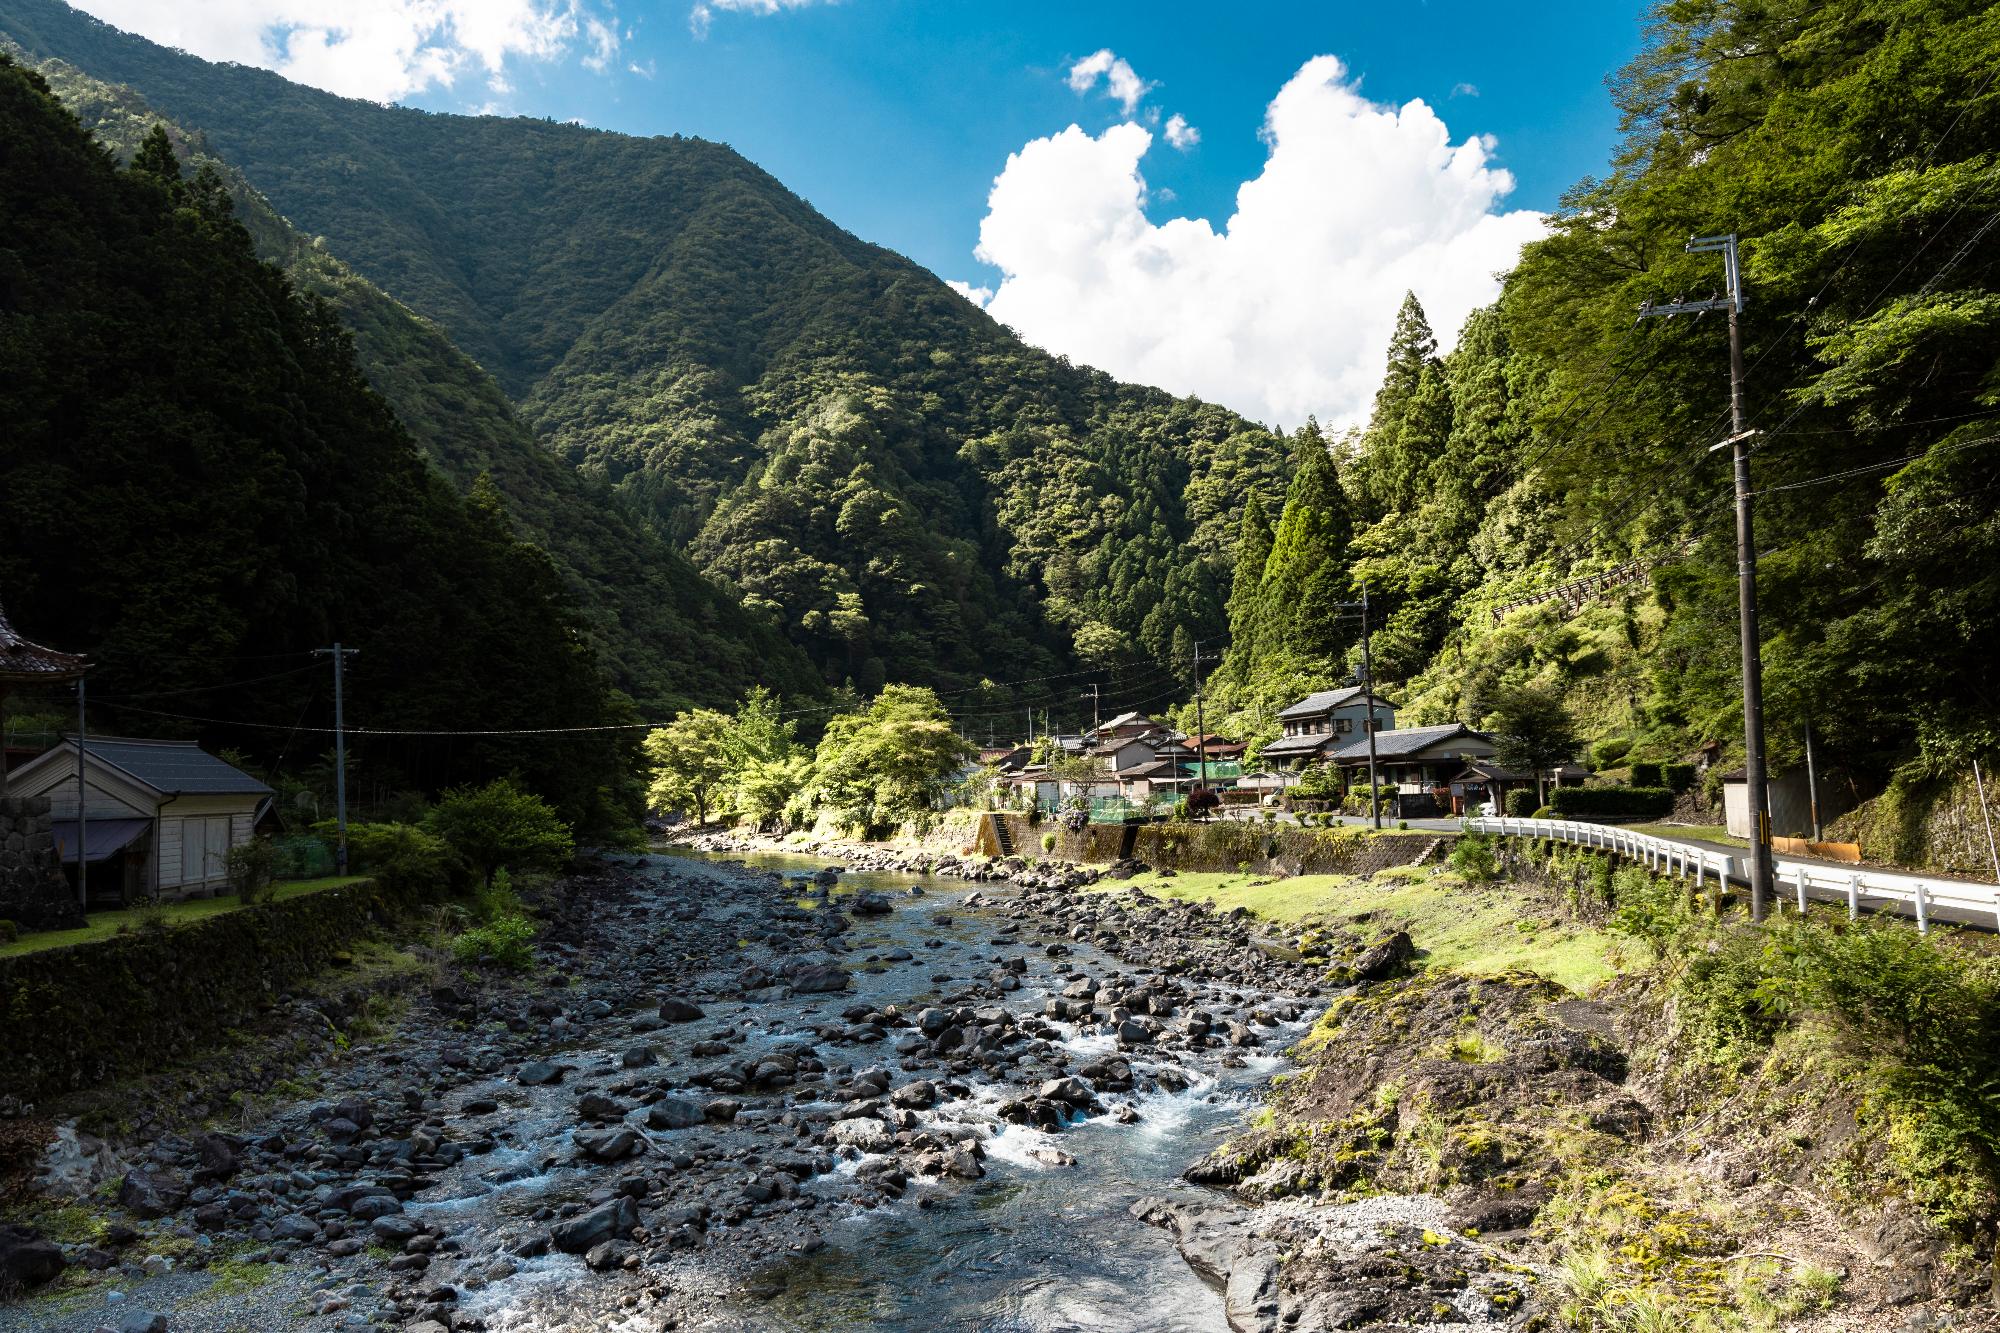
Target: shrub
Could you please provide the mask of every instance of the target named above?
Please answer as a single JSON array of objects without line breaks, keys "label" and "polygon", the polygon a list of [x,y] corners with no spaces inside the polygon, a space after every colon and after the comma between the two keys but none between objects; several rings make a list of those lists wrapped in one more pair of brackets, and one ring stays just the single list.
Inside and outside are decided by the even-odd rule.
[{"label": "shrub", "polygon": [[1499,867],[1491,839],[1483,835],[1469,834],[1460,838],[1450,854],[1449,863],[1452,869],[1467,880],[1477,882],[1489,881],[1498,877]]},{"label": "shrub", "polygon": [[1535,809],[1530,817],[1537,819],[1552,819],[1558,817],[1554,806],[1544,805]]},{"label": "shrub", "polygon": [[1593,767],[1600,769],[1615,767],[1629,752],[1632,746],[1632,740],[1628,737],[1611,737],[1596,742],[1590,748],[1590,757]]},{"label": "shrub", "polygon": [[10,943],[19,939],[20,933],[18,924],[10,919],[0,919],[0,943]]},{"label": "shrub", "polygon": [[[442,839],[420,827],[396,823],[356,823],[349,826],[348,842],[350,870],[372,875],[392,890],[431,888],[457,888],[463,881],[465,865]],[[337,836],[337,826],[330,820],[312,826],[314,834],[330,842]]]},{"label": "shrub", "polygon": [[1516,789],[1505,793],[1504,809],[1507,816],[1517,818],[1530,817],[1536,808],[1537,794],[1534,790]]},{"label": "shrub", "polygon": [[461,933],[452,942],[452,953],[459,962],[469,965],[490,965],[516,971],[524,970],[532,964],[531,942],[536,930],[527,918],[516,915],[502,917],[490,923]]},{"label": "shrub", "polygon": [[545,801],[507,779],[499,779],[480,788],[461,788],[448,792],[427,820],[430,831],[442,837],[473,865],[487,883],[501,867],[556,866],[569,859],[574,847],[571,830]]},{"label": "shrub", "polygon": [[1043,835],[1040,840],[1042,848],[1048,852],[1054,852],[1057,846],[1058,839],[1055,833],[1051,832]]},{"label": "shrub", "polygon": [[1668,763],[1660,766],[1664,785],[1677,795],[1690,790],[1694,785],[1698,773],[1694,764],[1682,763]]},{"label": "shrub", "polygon": [[226,853],[226,874],[229,885],[244,906],[269,900],[275,886],[278,855],[272,840],[267,837],[255,837]]},{"label": "shrub", "polygon": [[1550,805],[1559,818],[1623,817],[1653,818],[1665,815],[1673,805],[1673,793],[1664,787],[1559,787],[1551,794]]},{"label": "shrub", "polygon": [[1661,764],[1655,762],[1641,761],[1634,761],[1631,765],[1630,783],[1635,788],[1665,787]]}]

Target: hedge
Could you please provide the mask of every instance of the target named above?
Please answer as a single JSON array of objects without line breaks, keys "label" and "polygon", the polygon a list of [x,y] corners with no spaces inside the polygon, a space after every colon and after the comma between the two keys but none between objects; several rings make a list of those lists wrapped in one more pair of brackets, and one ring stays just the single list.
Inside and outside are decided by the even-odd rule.
[{"label": "hedge", "polygon": [[1630,765],[1630,781],[1633,788],[1638,789],[1662,787],[1666,786],[1660,762],[1636,761]]},{"label": "hedge", "polygon": [[1539,797],[1535,791],[1528,789],[1517,789],[1506,792],[1504,807],[1507,817],[1522,818],[1531,817],[1538,806]]},{"label": "hedge", "polygon": [[1695,765],[1687,763],[1669,763],[1661,766],[1664,785],[1677,795],[1689,790],[1694,786],[1697,774]]},{"label": "hedge", "polygon": [[1635,787],[1559,787],[1551,795],[1551,806],[1559,818],[1625,817],[1638,818],[1655,818],[1667,814],[1673,806],[1674,792],[1663,786]]}]

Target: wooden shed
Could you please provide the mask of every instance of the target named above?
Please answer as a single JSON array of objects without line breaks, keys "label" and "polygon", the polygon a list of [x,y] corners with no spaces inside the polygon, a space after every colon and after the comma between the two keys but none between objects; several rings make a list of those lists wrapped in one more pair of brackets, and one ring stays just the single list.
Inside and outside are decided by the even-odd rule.
[{"label": "wooden shed", "polygon": [[55,835],[65,867],[73,872],[80,854],[90,867],[89,883],[93,901],[132,902],[157,896],[166,900],[217,895],[227,890],[227,853],[248,840],[273,795],[271,787],[201,749],[195,742],[93,737],[84,741],[84,846],[79,847],[77,745],[72,736],[13,773],[9,788],[14,795],[49,797]]}]

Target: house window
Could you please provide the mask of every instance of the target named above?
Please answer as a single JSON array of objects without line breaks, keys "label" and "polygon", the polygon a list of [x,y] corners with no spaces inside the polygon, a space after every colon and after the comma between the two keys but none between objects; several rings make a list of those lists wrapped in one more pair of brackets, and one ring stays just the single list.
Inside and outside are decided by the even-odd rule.
[{"label": "house window", "polygon": [[1338,734],[1349,734],[1352,730],[1352,719],[1344,718],[1336,719],[1335,729]]}]

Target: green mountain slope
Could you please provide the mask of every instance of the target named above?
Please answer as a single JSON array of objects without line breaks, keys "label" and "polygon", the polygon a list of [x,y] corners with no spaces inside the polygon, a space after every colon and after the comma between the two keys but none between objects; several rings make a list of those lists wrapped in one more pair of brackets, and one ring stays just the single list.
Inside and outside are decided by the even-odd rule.
[{"label": "green mountain slope", "polygon": [[[88,136],[37,76],[0,55],[0,414],[1,580],[14,619],[47,640],[89,652],[96,723],[146,732],[189,728],[267,759],[319,753],[326,723],[325,666],[301,652],[337,640],[366,647],[350,668],[350,724],[408,730],[594,726],[622,715],[547,558],[517,538],[491,487],[463,498],[426,463],[384,401],[367,385],[334,310],[258,260],[221,176],[207,169],[188,179],[164,133],[148,136],[128,169]],[[599,788],[619,741],[589,733],[558,747],[478,737],[361,742],[360,771],[385,792],[519,771],[577,818],[600,819]],[[29,696],[14,702],[31,710],[51,702]]]},{"label": "green mountain slope", "polygon": [[[300,288],[324,296],[340,311],[371,381],[429,456],[463,492],[482,475],[490,477],[527,536],[548,550],[566,576],[597,648],[619,683],[650,709],[726,701],[758,679],[789,695],[812,693],[815,679],[803,657],[761,620],[744,614],[734,598],[702,577],[683,556],[538,445],[498,385],[437,326],[396,301],[338,259],[324,243],[299,234],[232,165],[215,157],[204,137],[176,125],[169,132],[190,162],[212,164],[224,179],[261,257],[280,265]],[[90,77],[63,60],[46,59],[37,68],[97,139],[128,159],[160,116],[138,93]]]},{"label": "green mountain slope", "polygon": [[209,64],[118,33],[51,0],[0,0],[0,28],[38,58],[61,57],[105,81],[131,86],[241,169],[286,217],[411,308],[435,320],[515,398],[538,441],[737,588],[835,679],[964,682],[1058,671],[1086,656],[1161,661],[1222,629],[1220,586],[1244,497],[1254,490],[1276,505],[1285,469],[1283,443],[1225,410],[1118,383],[1030,349],[918,266],[845,233],[729,148],[685,138],[640,139],[545,122],[442,116],[333,98],[256,70]]}]

